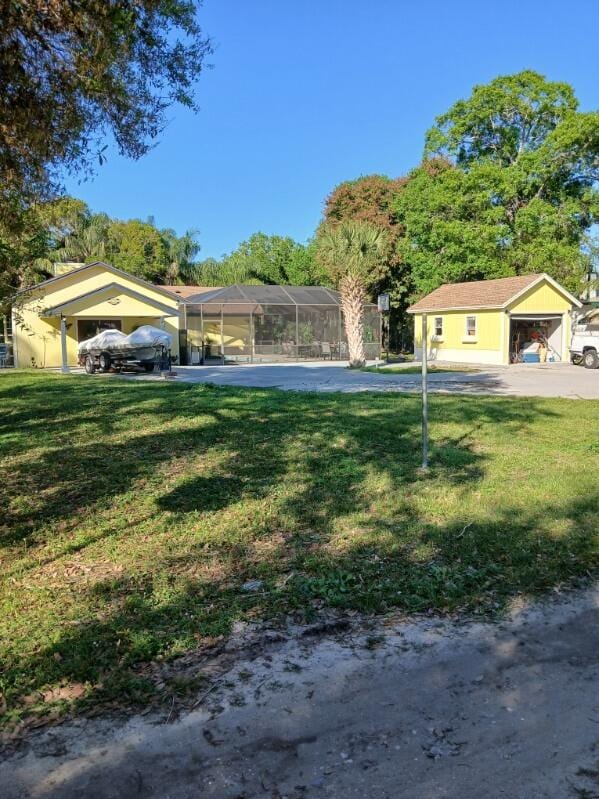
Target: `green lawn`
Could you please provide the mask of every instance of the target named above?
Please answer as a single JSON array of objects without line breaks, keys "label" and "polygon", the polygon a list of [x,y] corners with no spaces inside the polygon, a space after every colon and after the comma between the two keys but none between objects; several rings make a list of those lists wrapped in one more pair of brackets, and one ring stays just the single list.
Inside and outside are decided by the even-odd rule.
[{"label": "green lawn", "polygon": [[[4,720],[61,706],[73,695],[81,708],[113,699],[134,704],[170,694],[139,675],[139,664],[153,659],[174,657],[226,634],[235,619],[272,617],[291,609],[308,617],[324,605],[378,612],[397,607],[410,611],[497,612],[518,592],[530,593],[589,577],[598,565],[599,445],[597,434],[599,402],[431,395],[431,473],[420,473],[420,409],[418,396],[398,394],[312,394],[9,371],[0,374],[0,674]],[[240,590],[244,580],[263,579],[265,588],[256,594]]]}]

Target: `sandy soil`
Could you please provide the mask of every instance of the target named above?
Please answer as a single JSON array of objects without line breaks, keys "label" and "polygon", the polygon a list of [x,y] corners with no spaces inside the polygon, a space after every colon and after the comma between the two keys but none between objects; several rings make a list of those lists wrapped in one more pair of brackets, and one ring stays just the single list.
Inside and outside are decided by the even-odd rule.
[{"label": "sandy soil", "polygon": [[515,799],[599,798],[599,587],[521,608],[501,623],[457,623],[435,619],[402,620],[394,617],[368,622],[356,620],[328,628],[289,628],[285,633],[241,626],[228,647],[225,672],[197,698],[197,709],[183,713],[175,704],[164,716],[141,715],[126,720],[82,719],[37,732],[0,763],[0,795],[4,799],[44,797],[55,799],[127,799],[131,797],[247,799],[328,799],[333,796],[378,799],[474,799],[500,797]]}]

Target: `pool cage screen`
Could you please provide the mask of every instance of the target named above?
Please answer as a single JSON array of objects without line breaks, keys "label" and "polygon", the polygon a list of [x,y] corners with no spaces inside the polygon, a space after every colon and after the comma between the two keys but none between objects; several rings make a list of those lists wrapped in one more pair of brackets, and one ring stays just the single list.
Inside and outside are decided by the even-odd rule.
[{"label": "pool cage screen", "polygon": [[[212,363],[243,362],[255,363],[312,360],[347,360],[348,354],[339,292],[320,287],[301,287],[262,285],[234,285],[228,287],[189,296],[183,306],[184,328],[180,349],[183,363],[191,365]],[[375,304],[366,304],[364,310],[364,343],[367,359],[380,357],[381,327],[381,315]]]}]

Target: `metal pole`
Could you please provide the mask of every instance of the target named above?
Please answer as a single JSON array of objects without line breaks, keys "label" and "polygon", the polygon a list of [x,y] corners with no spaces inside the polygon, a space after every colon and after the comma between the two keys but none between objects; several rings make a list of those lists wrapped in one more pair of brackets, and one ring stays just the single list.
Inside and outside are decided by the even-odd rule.
[{"label": "metal pole", "polygon": [[296,303],[295,308],[295,312],[296,322],[295,320],[296,328],[296,361],[300,360],[299,359],[299,319],[298,306]]},{"label": "metal pole", "polygon": [[225,361],[224,342],[224,313],[223,309],[224,307],[221,303],[221,311],[220,328],[221,350],[221,354],[222,364],[224,365]]},{"label": "metal pole", "polygon": [[60,319],[61,343],[61,348],[62,362],[61,371],[64,373],[69,373],[68,359],[67,350],[67,333],[66,318],[62,315]]},{"label": "metal pole", "polygon": [[423,312],[422,317],[422,470],[428,470],[428,398],[427,375],[427,314]]}]

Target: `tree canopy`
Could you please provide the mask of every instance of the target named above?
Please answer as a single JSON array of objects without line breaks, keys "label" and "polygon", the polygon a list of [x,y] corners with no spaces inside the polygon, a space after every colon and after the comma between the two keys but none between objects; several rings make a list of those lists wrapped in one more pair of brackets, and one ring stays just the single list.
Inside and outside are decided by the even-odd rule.
[{"label": "tree canopy", "polygon": [[2,123],[0,127],[0,210],[8,224],[11,199],[22,204],[48,197],[56,187],[60,170],[89,171],[112,139],[122,155],[140,158],[165,126],[167,108],[174,102],[195,108],[193,87],[212,48],[209,40],[203,35],[196,18],[196,3],[185,0],[88,0],[79,2],[24,0],[0,5],[0,99]]},{"label": "tree canopy", "polygon": [[578,103],[570,85],[550,82],[535,72],[528,71],[498,78],[487,85],[475,87],[470,98],[459,101],[438,119],[427,135],[424,163],[411,173],[407,184],[392,204],[405,233],[398,243],[400,256],[409,267],[413,296],[420,296],[444,282],[486,278],[545,271],[576,293],[589,269],[589,256],[584,247],[592,225],[599,220],[599,197],[596,186],[599,175],[599,112],[577,112]]},{"label": "tree canopy", "polygon": [[210,259],[200,263],[190,273],[195,283],[206,286],[215,285],[220,286],[235,283],[255,283],[301,285],[320,285],[327,276],[315,258],[313,244],[303,245],[290,238],[258,232],[242,243],[231,253],[220,260]]}]

